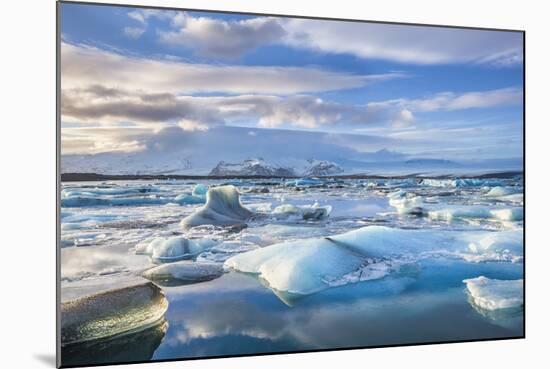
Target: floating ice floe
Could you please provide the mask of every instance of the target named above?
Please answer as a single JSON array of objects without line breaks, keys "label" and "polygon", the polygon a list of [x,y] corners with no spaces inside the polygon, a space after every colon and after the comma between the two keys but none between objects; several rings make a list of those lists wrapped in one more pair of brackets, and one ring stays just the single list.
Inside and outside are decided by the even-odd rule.
[{"label": "floating ice floe", "polygon": [[330,206],[321,206],[317,203],[312,205],[298,206],[290,204],[284,204],[277,207],[272,211],[273,215],[278,218],[285,218],[289,217],[302,219],[305,220],[318,220],[327,218],[330,214],[332,207]]},{"label": "floating ice floe", "polygon": [[70,283],[61,288],[61,341],[63,346],[79,343],[109,338],[132,333],[147,329],[161,323],[168,306],[168,302],[160,288],[146,279],[139,277],[106,277]]},{"label": "floating ice floe", "polygon": [[139,244],[135,247],[136,254],[150,255],[153,261],[159,263],[171,262],[188,259],[192,259],[205,250],[215,245],[218,242],[208,239],[192,240],[179,236],[166,238],[164,237],[156,238],[150,242]]},{"label": "floating ice floe", "polygon": [[201,204],[205,203],[206,199],[206,194],[208,190],[208,187],[202,184],[197,184],[193,189],[191,193],[181,194],[174,199],[175,203],[188,205],[189,204]]},{"label": "floating ice floe", "polygon": [[196,283],[211,280],[219,277],[224,273],[223,264],[210,262],[200,262],[180,261],[172,263],[165,264],[155,267],[144,272],[143,276],[148,279],[159,283],[171,285]]},{"label": "floating ice floe", "polygon": [[523,208],[518,207],[510,208],[498,208],[483,206],[464,206],[448,205],[442,209],[432,210],[428,210],[427,214],[430,219],[451,221],[457,219],[464,218],[495,219],[505,221],[519,221],[523,220]]},{"label": "floating ice floe", "polygon": [[522,204],[524,200],[524,196],[520,188],[514,187],[504,187],[498,186],[494,187],[482,196],[491,200],[503,201]]},{"label": "floating ice floe", "polygon": [[483,195],[486,197],[500,197],[504,196],[518,193],[520,191],[516,188],[512,187],[506,187],[498,186],[492,188],[486,193]]},{"label": "floating ice floe", "polygon": [[245,240],[250,237],[244,237],[239,241],[228,241],[218,244],[204,252],[198,255],[197,262],[209,262],[222,263],[231,257],[238,254],[256,249],[260,247],[255,244]]},{"label": "floating ice floe", "polygon": [[242,205],[239,197],[239,193],[235,187],[231,185],[210,188],[206,195],[206,204],[187,217],[182,220],[181,224],[184,228],[188,228],[203,225],[227,226],[231,226],[243,224],[254,214]]},{"label": "floating ice floe", "polygon": [[471,297],[472,303],[484,309],[492,311],[494,310],[520,308],[523,306],[523,279],[513,280],[504,280],[490,279],[483,276],[470,279],[463,280]]},{"label": "floating ice floe", "polygon": [[436,220],[452,221],[458,219],[472,218],[481,219],[494,219],[504,221],[519,221],[523,220],[523,207],[502,207],[479,205],[463,205],[441,204],[426,204],[421,196],[399,190],[388,194],[390,206],[395,207],[399,214],[410,214],[420,216],[425,216],[431,219]]},{"label": "floating ice floe", "polygon": [[479,179],[473,178],[451,179],[430,179],[426,178],[421,180],[420,184],[424,186],[435,187],[443,187],[460,188],[471,187],[492,186],[498,186],[502,184],[502,181],[494,179]]},{"label": "floating ice floe", "polygon": [[[381,278],[393,272],[400,270],[403,265],[416,262],[422,258],[442,256],[462,258],[462,254],[471,254],[480,255],[484,247],[489,252],[507,251],[511,253],[522,253],[522,239],[516,237],[510,241],[506,250],[504,236],[495,238],[491,244],[487,237],[494,232],[483,231],[467,232],[416,230],[399,229],[379,226],[370,226],[334,236],[279,243],[234,256],[225,262],[224,267],[247,273],[257,274],[268,286],[277,291],[301,295],[311,294],[333,286]],[[474,254],[468,247],[472,245],[478,245]]]},{"label": "floating ice floe", "polygon": [[167,204],[173,200],[169,198],[160,197],[157,195],[146,195],[148,196],[125,197],[95,197],[79,196],[64,198],[61,199],[61,207],[80,207],[103,206],[134,206],[157,205]]},{"label": "floating ice floe", "polygon": [[303,178],[299,179],[292,180],[285,182],[286,186],[305,187],[318,186],[322,186],[324,183],[324,181],[320,179],[310,178]]},{"label": "floating ice floe", "polygon": [[468,249],[464,252],[459,252],[460,257],[470,262],[487,262],[491,261],[512,262],[523,262],[523,230],[510,231],[488,232],[481,236],[475,232],[468,232],[463,235],[463,239],[468,243]]}]

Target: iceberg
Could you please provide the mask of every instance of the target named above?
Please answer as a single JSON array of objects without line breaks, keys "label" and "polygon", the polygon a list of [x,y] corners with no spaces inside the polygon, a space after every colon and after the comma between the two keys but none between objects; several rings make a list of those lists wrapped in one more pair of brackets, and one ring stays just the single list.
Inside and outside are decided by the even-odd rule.
[{"label": "iceberg", "polygon": [[110,276],[70,283],[61,288],[61,341],[63,346],[79,343],[114,337],[137,332],[153,327],[163,321],[164,314],[168,307],[168,302],[161,289],[151,282],[141,277],[119,276]]},{"label": "iceberg", "polygon": [[198,262],[180,261],[172,263],[165,264],[155,267],[144,272],[143,276],[148,279],[156,282],[160,284],[172,285],[196,283],[211,280],[220,277],[224,272],[223,265],[219,263],[207,262]]},{"label": "iceberg", "polygon": [[396,191],[388,194],[389,200],[389,204],[397,209],[398,213],[403,214],[417,214],[422,215],[423,211],[422,207],[423,205],[422,197],[400,190]]},{"label": "iceberg", "polygon": [[281,205],[275,208],[272,213],[275,217],[280,218],[290,217],[297,218],[305,220],[319,220],[327,218],[332,210],[332,206],[321,206],[317,203],[309,206],[296,206],[291,204],[287,204]]},{"label": "iceberg", "polygon": [[135,249],[136,254],[142,254],[151,256],[152,260],[157,263],[172,262],[187,259],[192,259],[200,253],[216,244],[218,242],[208,239],[192,240],[179,236],[166,238],[162,237],[154,239],[150,242],[137,245]]},{"label": "iceberg", "polygon": [[223,264],[227,268],[256,275],[275,291],[299,295],[307,295],[338,285],[382,278],[393,272],[400,270],[402,265],[414,263],[422,258],[442,255],[463,258],[462,254],[469,255],[481,255],[485,252],[492,253],[505,250],[512,252],[522,253],[523,240],[520,236],[521,232],[514,234],[508,232],[499,236],[497,232],[483,231],[461,232],[399,229],[381,226],[368,226],[334,236],[278,243],[231,257]]},{"label": "iceberg", "polygon": [[505,221],[519,221],[523,220],[523,208],[509,208],[495,209],[494,207],[480,206],[450,206],[436,210],[429,210],[427,213],[428,217],[435,220],[440,220],[451,221],[457,219],[466,218],[495,219]]},{"label": "iceberg", "polygon": [[519,191],[518,189],[511,187],[506,187],[499,186],[491,188],[484,196],[487,197],[500,197],[518,193]]},{"label": "iceberg", "polygon": [[182,220],[181,225],[185,228],[189,228],[202,225],[231,226],[243,224],[254,214],[242,205],[240,201],[239,193],[235,187],[231,185],[210,188],[206,195],[206,204],[190,215]]},{"label": "iceberg", "polygon": [[187,193],[181,194],[177,196],[174,200],[177,203],[183,205],[200,204],[204,204],[206,200],[206,194],[208,191],[208,187],[202,184],[196,184],[191,193],[191,194]]},{"label": "iceberg", "polygon": [[425,178],[421,180],[420,184],[424,186],[433,187],[449,187],[454,188],[477,187],[488,186],[490,187],[502,185],[502,181],[498,180],[490,179],[464,178],[460,179],[431,179]]},{"label": "iceberg", "polygon": [[494,310],[519,308],[523,307],[523,279],[513,280],[504,280],[490,279],[484,276],[480,276],[476,278],[468,279],[463,281],[466,285],[471,298],[472,303],[483,309],[492,311]]},{"label": "iceberg", "polygon": [[315,187],[324,185],[324,181],[320,179],[310,178],[304,178],[300,179],[292,180],[285,182],[286,187],[287,186],[304,187]]}]

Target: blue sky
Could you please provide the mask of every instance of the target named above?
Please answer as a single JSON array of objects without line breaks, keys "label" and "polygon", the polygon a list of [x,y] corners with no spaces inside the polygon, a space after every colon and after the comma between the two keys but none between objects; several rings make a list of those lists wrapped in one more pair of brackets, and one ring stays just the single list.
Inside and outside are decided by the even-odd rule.
[{"label": "blue sky", "polygon": [[[386,148],[412,155],[457,159],[522,157],[523,42],[522,33],[267,17],[201,12],[166,11],[63,3],[61,7],[62,57],[62,148],[64,155],[147,150],[148,137],[166,128],[178,127],[184,131],[207,131],[226,126],[367,135],[364,151],[377,149],[374,137],[396,140],[396,144]],[[374,140],[370,150],[367,140]]]}]

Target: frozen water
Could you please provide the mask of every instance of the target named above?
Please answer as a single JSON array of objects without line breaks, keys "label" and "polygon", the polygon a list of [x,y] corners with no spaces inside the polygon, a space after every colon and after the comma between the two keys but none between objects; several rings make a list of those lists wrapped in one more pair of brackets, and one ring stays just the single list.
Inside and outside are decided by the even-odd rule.
[{"label": "frozen water", "polygon": [[308,205],[300,206],[289,204],[280,205],[273,210],[272,214],[279,218],[296,218],[306,220],[318,220],[323,219],[328,217],[332,209],[332,206],[321,206],[317,203],[309,206]]},{"label": "frozen water", "polygon": [[162,265],[161,265],[148,270],[143,274],[144,277],[158,283],[176,284],[181,283],[185,284],[205,281],[220,277],[223,273],[223,265],[219,263],[203,262],[196,262],[181,261]]},{"label": "frozen water", "polygon": [[501,235],[494,235],[489,232],[459,232],[399,229],[379,226],[369,226],[334,236],[279,243],[232,257],[225,262],[225,267],[243,272],[257,274],[274,290],[303,295],[310,294],[332,286],[384,277],[399,265],[416,261],[421,258],[452,253],[457,257],[462,253],[468,255],[468,251],[476,255],[487,253],[493,254],[503,251],[521,253],[522,238],[519,233],[508,233]]},{"label": "frozen water", "polygon": [[523,306],[523,279],[513,280],[504,280],[490,279],[483,276],[464,280],[473,303],[483,309],[490,310],[494,310],[515,308],[519,308]]},{"label": "frozen water", "polygon": [[244,207],[240,202],[239,193],[235,187],[231,185],[217,187],[209,189],[206,196],[206,204],[191,215],[182,220],[181,224],[185,228],[193,227],[208,224],[219,226],[231,226],[243,223],[252,216],[252,212]]},{"label": "frozen water", "polygon": [[190,259],[195,257],[200,253],[216,244],[216,241],[208,239],[194,240],[190,240],[180,236],[166,238],[165,237],[157,238],[148,243],[143,243],[136,246],[135,250],[137,254],[141,254],[150,255],[153,261],[158,263],[171,262],[186,259]]},{"label": "frozen water", "polygon": [[[521,178],[476,179],[467,186],[459,182],[443,182],[444,186],[427,185],[420,178],[372,179],[334,179],[318,178],[289,184],[283,179],[185,180],[84,182],[63,183],[61,222],[61,268],[64,296],[68,296],[71,287],[90,281],[100,281],[111,287],[123,286],[118,278],[140,276],[154,268],[173,270],[156,280],[169,295],[176,289],[204,290],[207,286],[232,276],[247,276],[266,296],[265,289],[255,277],[233,271],[229,261],[239,260],[239,265],[257,275],[286,303],[289,299],[284,289],[309,295],[296,305],[350,288],[360,287],[363,294],[377,290],[384,291],[397,280],[408,280],[406,286],[418,280],[429,280],[431,287],[417,286],[418,292],[430,297],[453,287],[468,309],[472,309],[464,297],[462,280],[484,275],[492,279],[521,279],[523,256],[523,190]],[[178,280],[177,275],[200,276],[202,265],[217,264],[218,269],[225,261],[229,272],[211,282],[191,284],[190,280]],[[437,278],[430,278],[438,262],[442,265]],[[181,227],[181,220],[198,221],[190,227]],[[243,294],[241,285],[224,287]],[[219,194],[208,205],[206,193]],[[429,217],[430,212],[441,212],[437,217]],[[155,242],[156,254],[148,247]],[[181,263],[184,267],[170,266]]]},{"label": "frozen water", "polygon": [[[61,337],[62,345],[66,345],[112,337],[149,328],[161,321],[168,307],[168,302],[160,288],[145,279],[137,277],[120,277],[116,276],[87,280],[62,286],[61,321]],[[127,303],[132,300],[132,304]]]}]

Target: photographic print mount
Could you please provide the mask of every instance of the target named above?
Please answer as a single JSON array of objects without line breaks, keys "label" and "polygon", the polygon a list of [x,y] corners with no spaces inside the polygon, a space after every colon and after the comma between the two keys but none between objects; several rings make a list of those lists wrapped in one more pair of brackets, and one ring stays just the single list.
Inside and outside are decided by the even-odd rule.
[{"label": "photographic print mount", "polygon": [[524,289],[524,110],[524,31],[95,3],[58,2],[58,365],[65,367],[100,365],[520,338],[525,336]]}]

